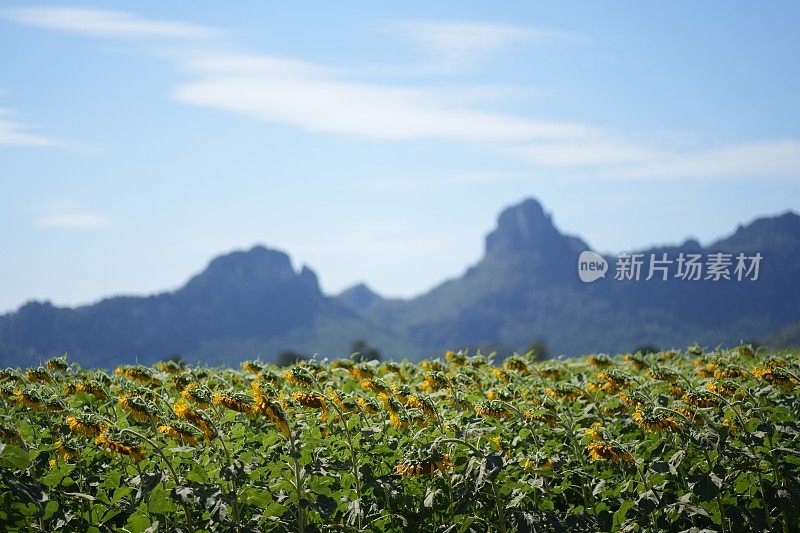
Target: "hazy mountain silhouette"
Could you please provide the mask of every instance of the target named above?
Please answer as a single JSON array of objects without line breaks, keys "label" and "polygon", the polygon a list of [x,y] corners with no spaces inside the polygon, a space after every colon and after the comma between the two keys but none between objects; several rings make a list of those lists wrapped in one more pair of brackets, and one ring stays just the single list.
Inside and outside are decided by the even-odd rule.
[{"label": "hazy mountain silhouette", "polygon": [[321,293],[315,274],[305,266],[296,273],[287,254],[260,246],[218,257],[178,290],[146,297],[116,297],[78,308],[59,308],[47,302],[29,302],[15,312],[0,317],[0,364],[26,365],[65,350],[86,364],[107,366],[132,361],[148,362],[176,353],[213,363],[230,362],[259,355],[269,359],[288,347],[305,353],[344,354],[353,339],[364,338],[388,355],[416,358],[463,346],[501,346],[522,349],[534,339],[544,339],[555,353],[577,354],[592,351],[624,351],[644,342],[666,347],[698,342],[710,346],[763,338],[800,321],[800,218],[795,212],[757,220],[705,248],[691,239],[680,245],[642,250],[645,255],[667,253],[672,260],[680,253],[760,253],[764,256],[758,281],[614,281],[614,257],[608,257],[609,271],[605,278],[586,285],[577,278],[577,257],[590,247],[579,238],[562,234],[537,201],[530,199],[502,211],[496,228],[486,237],[484,257],[461,276],[445,282],[420,297],[408,300],[386,300],[361,283],[333,298]]}]

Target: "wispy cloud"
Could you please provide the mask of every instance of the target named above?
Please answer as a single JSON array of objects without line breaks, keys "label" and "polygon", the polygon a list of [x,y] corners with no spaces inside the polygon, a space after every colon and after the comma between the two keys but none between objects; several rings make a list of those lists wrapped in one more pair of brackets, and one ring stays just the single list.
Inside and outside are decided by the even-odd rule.
[{"label": "wispy cloud", "polygon": [[147,19],[127,12],[95,9],[49,7],[36,7],[32,8],[6,9],[2,13],[5,18],[23,24],[69,32],[106,37],[123,38],[199,38],[212,36],[218,33],[214,28],[195,24]]},{"label": "wispy cloud", "polygon": [[172,93],[177,100],[189,104],[224,109],[267,121],[291,124],[308,130],[383,139],[416,139],[433,138],[478,141],[495,141],[575,138],[589,135],[593,129],[581,124],[533,120],[500,113],[486,112],[467,105],[453,105],[442,97],[441,90],[362,83],[347,80],[329,74],[324,66],[271,56],[233,56],[206,57],[193,60],[186,65],[198,79],[179,85]]},{"label": "wispy cloud", "polygon": [[53,138],[31,132],[28,126],[16,120],[12,119],[10,111],[6,109],[0,108],[0,146],[40,147],[64,145],[64,142]]},{"label": "wispy cloud", "polygon": [[36,219],[36,225],[43,228],[56,228],[82,230],[97,230],[104,229],[110,226],[113,222],[110,217],[97,213],[91,212],[81,209],[79,205],[72,201],[66,200],[60,200],[48,204],[43,207],[44,213]]},{"label": "wispy cloud", "polygon": [[562,32],[504,24],[465,22],[442,22],[417,20],[394,23],[390,27],[392,32],[410,41],[420,48],[429,56],[433,66],[447,72],[455,72],[467,69],[486,59],[492,54],[502,50],[562,38],[568,34]]}]

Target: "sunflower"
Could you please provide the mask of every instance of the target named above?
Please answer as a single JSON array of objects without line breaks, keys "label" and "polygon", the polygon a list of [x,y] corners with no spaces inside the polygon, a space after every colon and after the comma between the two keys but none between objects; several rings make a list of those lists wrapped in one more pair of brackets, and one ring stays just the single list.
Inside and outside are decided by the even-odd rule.
[{"label": "sunflower", "polygon": [[580,389],[564,384],[557,384],[551,387],[547,387],[543,390],[545,394],[553,398],[558,398],[565,399],[569,401],[573,401],[581,395]]},{"label": "sunflower", "polygon": [[202,411],[193,409],[183,401],[179,401],[173,406],[173,410],[176,416],[187,421],[202,431],[206,439],[210,440],[216,436],[216,433],[211,422],[209,417]]},{"label": "sunflower", "polygon": [[724,397],[729,397],[733,396],[736,391],[735,386],[731,381],[724,380],[722,381],[714,382],[710,382],[706,383],[705,388],[709,391],[720,395]]},{"label": "sunflower", "polygon": [[131,441],[127,441],[121,438],[117,433],[111,434],[105,432],[95,437],[95,444],[102,448],[114,453],[128,456],[136,462],[140,461],[144,458],[145,454],[143,450]]},{"label": "sunflower", "polygon": [[559,424],[559,419],[555,414],[548,411],[534,411],[528,410],[523,413],[524,417],[538,422],[543,423],[550,427],[554,427]]},{"label": "sunflower", "polygon": [[336,368],[349,369],[353,367],[357,363],[351,359],[338,359],[333,361],[330,365],[331,368]]},{"label": "sunflower", "polygon": [[157,428],[158,432],[168,436],[177,441],[190,446],[197,446],[198,442],[193,428],[190,424],[177,420],[168,424],[162,425]]},{"label": "sunflower", "polygon": [[490,363],[484,355],[480,354],[476,354],[476,355],[469,357],[467,362],[471,366],[476,368],[484,366]]},{"label": "sunflower", "polygon": [[33,390],[15,390],[14,395],[17,401],[21,404],[34,411],[44,411],[46,407],[45,402],[37,392]]},{"label": "sunflower", "polygon": [[536,369],[536,371],[541,377],[551,379],[558,380],[561,376],[561,369],[557,366],[553,364],[549,364]]},{"label": "sunflower", "polygon": [[446,351],[444,355],[445,360],[453,366],[462,366],[466,364],[467,358],[465,354],[461,351],[457,352],[450,351]]},{"label": "sunflower", "polygon": [[52,377],[48,371],[43,367],[38,367],[31,369],[27,370],[25,374],[26,379],[31,382],[39,382],[48,383],[52,382]]},{"label": "sunflower", "polygon": [[424,391],[435,392],[442,389],[448,388],[450,384],[448,379],[442,371],[430,371],[427,372],[421,385],[420,389]]},{"label": "sunflower", "polygon": [[193,403],[201,408],[207,408],[211,402],[212,398],[211,390],[203,386],[199,386],[194,383],[189,383],[181,392],[181,397]]},{"label": "sunflower", "polygon": [[298,365],[296,365],[283,371],[283,377],[290,383],[297,386],[308,387],[313,386],[315,379],[312,373],[307,369]]},{"label": "sunflower", "polygon": [[247,414],[251,412],[251,406],[253,402],[253,399],[248,393],[237,391],[226,393],[215,393],[212,397],[212,402],[216,405],[222,406],[234,411]]},{"label": "sunflower", "polygon": [[597,378],[601,381],[605,382],[603,386],[603,390],[610,394],[612,394],[629,385],[631,381],[631,377],[617,369],[613,368],[598,373]]},{"label": "sunflower", "polygon": [[282,434],[288,438],[290,433],[286,416],[280,404],[271,400],[262,394],[256,394],[254,399],[253,408],[253,412],[266,417],[278,427]]},{"label": "sunflower", "polygon": [[445,370],[445,365],[441,361],[437,359],[431,360],[423,360],[421,363],[421,369],[428,371],[440,371],[440,372]]},{"label": "sunflower", "polygon": [[392,361],[386,361],[380,365],[379,371],[383,375],[390,373],[393,373],[399,376],[402,374],[402,368],[400,364],[396,362]]},{"label": "sunflower", "polygon": [[95,415],[90,414],[86,415],[82,415],[67,416],[66,423],[72,433],[90,437],[95,437],[104,431],[109,425],[109,424]]},{"label": "sunflower", "polygon": [[505,388],[498,389],[494,388],[486,391],[486,397],[490,400],[495,400],[510,401],[514,399],[514,395],[511,391]]},{"label": "sunflower", "polygon": [[47,361],[46,364],[47,369],[52,371],[57,372],[63,373],[67,371],[68,367],[67,363],[65,358],[60,357],[58,358],[52,358]]},{"label": "sunflower", "polygon": [[702,390],[690,390],[683,396],[682,400],[687,403],[695,407],[705,408],[719,406],[719,398],[710,392]]},{"label": "sunflower", "polygon": [[357,404],[362,410],[368,414],[372,415],[376,414],[380,412],[380,406],[378,402],[374,398],[365,396],[358,396],[356,400]]},{"label": "sunflower", "polygon": [[55,451],[62,460],[67,461],[74,461],[78,459],[80,454],[78,448],[69,444],[64,443],[61,439],[55,443]]},{"label": "sunflower", "polygon": [[670,417],[649,407],[639,406],[634,412],[632,417],[638,426],[648,431],[655,432],[661,432],[665,430],[676,431],[680,426],[676,421]]},{"label": "sunflower", "polygon": [[160,371],[169,374],[177,374],[183,371],[184,369],[183,365],[178,362],[174,361],[164,361],[156,364],[156,368]]},{"label": "sunflower", "polygon": [[507,383],[510,378],[509,374],[505,371],[499,368],[493,367],[490,372],[494,376],[501,381]]},{"label": "sunflower", "polygon": [[528,470],[538,470],[549,469],[553,467],[553,462],[551,458],[541,453],[537,452],[531,457],[527,457],[522,467]]},{"label": "sunflower", "polygon": [[596,461],[601,460],[629,462],[634,462],[634,459],[632,455],[619,447],[604,441],[597,442],[592,442],[587,445],[587,450],[589,453],[591,460]]},{"label": "sunflower", "polygon": [[325,398],[321,395],[315,392],[294,392],[291,396],[291,400],[305,407],[323,410],[325,409]]},{"label": "sunflower", "polygon": [[766,381],[772,385],[787,390],[791,390],[797,385],[797,381],[794,376],[787,371],[783,366],[773,365],[772,367],[766,366],[763,368],[757,368],[752,370],[753,375],[760,379]]},{"label": "sunflower", "polygon": [[644,357],[640,352],[635,354],[625,354],[622,359],[628,362],[636,369],[640,371],[648,367],[648,364]]},{"label": "sunflower", "polygon": [[498,419],[511,417],[514,413],[502,402],[494,400],[480,403],[475,408],[475,412],[480,416],[491,418],[498,418]]},{"label": "sunflower", "polygon": [[649,376],[653,379],[659,381],[664,381],[670,383],[676,381],[679,377],[678,372],[671,368],[661,366],[657,367],[651,367],[649,371]]},{"label": "sunflower", "polygon": [[376,394],[391,394],[391,389],[387,383],[383,380],[379,378],[375,378],[373,379],[366,379],[361,381],[361,387],[367,390],[371,391]]},{"label": "sunflower", "polygon": [[743,368],[739,366],[735,366],[731,365],[724,368],[718,368],[713,374],[716,379],[739,379],[747,377],[747,371]]},{"label": "sunflower", "polygon": [[589,436],[595,441],[599,441],[603,440],[602,432],[602,423],[596,421],[592,426],[584,430],[585,435]]},{"label": "sunflower", "polygon": [[515,355],[505,359],[503,362],[503,367],[505,370],[518,372],[522,374],[527,374],[529,370],[528,366],[525,360],[521,356]]},{"label": "sunflower", "polygon": [[360,380],[367,379],[375,376],[376,372],[373,366],[365,362],[360,362],[362,363],[357,363],[347,369],[349,373],[354,379]]},{"label": "sunflower", "polygon": [[606,354],[601,353],[590,355],[587,359],[588,363],[595,367],[602,368],[607,368],[611,366],[614,362],[612,358]]},{"label": "sunflower", "polygon": [[437,418],[437,412],[435,404],[429,396],[420,394],[421,395],[409,395],[406,403],[406,407],[411,408],[420,409],[428,416],[432,418]]},{"label": "sunflower", "polygon": [[245,361],[241,364],[241,368],[246,372],[256,375],[260,374],[264,369],[263,365],[257,362],[253,361]]},{"label": "sunflower", "polygon": [[15,428],[7,426],[4,424],[0,423],[0,440],[1,440],[7,443],[21,444],[22,440],[20,434]]},{"label": "sunflower", "polygon": [[124,394],[118,398],[117,404],[132,415],[134,419],[144,422],[150,421],[156,419],[155,410],[156,412],[156,406],[140,397],[136,396],[128,396]]},{"label": "sunflower", "polygon": [[623,391],[624,392],[620,392],[619,397],[623,404],[629,407],[636,407],[647,402],[647,398],[638,391],[627,392]]},{"label": "sunflower", "polygon": [[450,467],[450,460],[449,455],[441,453],[438,449],[432,449],[425,452],[421,452],[417,451],[410,454],[400,462],[395,465],[395,472],[402,476],[427,475],[433,475],[436,471],[443,472]]},{"label": "sunflower", "polygon": [[162,385],[162,383],[159,379],[155,377],[154,372],[146,367],[140,365],[132,366],[121,365],[115,369],[115,374],[123,376],[132,381],[136,381],[148,385],[157,387]]},{"label": "sunflower", "polygon": [[93,396],[98,399],[103,399],[107,398],[107,394],[100,383],[91,379],[90,381],[86,381],[80,382],[75,385],[75,391],[89,394]]},{"label": "sunflower", "polygon": [[393,388],[393,392],[395,396],[403,402],[407,401],[409,396],[412,395],[412,390],[408,384],[402,384],[404,385],[394,386]]}]

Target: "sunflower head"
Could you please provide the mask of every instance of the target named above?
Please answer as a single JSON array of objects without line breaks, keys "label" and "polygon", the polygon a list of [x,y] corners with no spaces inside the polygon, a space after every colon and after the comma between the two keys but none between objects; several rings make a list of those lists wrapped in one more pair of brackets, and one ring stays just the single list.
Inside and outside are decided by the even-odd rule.
[{"label": "sunflower head", "polygon": [[68,370],[68,365],[66,359],[66,355],[59,357],[55,357],[48,359],[45,365],[47,369],[55,372],[64,373]]},{"label": "sunflower head", "polygon": [[491,418],[507,418],[512,416],[513,412],[508,408],[504,402],[495,400],[491,400],[479,403],[475,408],[475,412],[480,416]]},{"label": "sunflower head", "polygon": [[620,447],[604,441],[597,441],[587,444],[587,450],[592,461],[596,461],[603,460],[617,462],[634,462],[633,456]]},{"label": "sunflower head", "polygon": [[653,432],[661,432],[666,430],[673,431],[678,430],[680,426],[675,420],[663,412],[653,408],[652,406],[638,406],[632,416],[637,425],[643,429]]},{"label": "sunflower head", "polygon": [[607,368],[613,365],[614,362],[612,358],[606,354],[600,353],[598,354],[593,354],[588,357],[587,360],[588,363],[598,368]]},{"label": "sunflower head", "polygon": [[28,369],[25,374],[26,379],[32,383],[36,382],[47,383],[52,382],[52,377],[47,369],[43,367],[35,367],[37,368]]},{"label": "sunflower head", "polygon": [[395,472],[402,476],[432,475],[437,472],[443,472],[450,468],[450,460],[449,455],[443,453],[434,445],[427,449],[413,448],[406,452],[402,461],[398,462],[395,466]]}]

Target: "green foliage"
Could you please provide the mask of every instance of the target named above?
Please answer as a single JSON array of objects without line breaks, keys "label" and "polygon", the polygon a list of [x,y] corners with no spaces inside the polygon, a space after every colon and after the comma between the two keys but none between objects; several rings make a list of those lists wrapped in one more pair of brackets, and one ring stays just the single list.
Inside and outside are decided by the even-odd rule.
[{"label": "green foliage", "polygon": [[0,369],[0,525],[11,531],[331,531],[679,531],[792,531],[800,521],[800,371],[799,356],[743,347],[706,353],[696,349],[610,357],[599,353],[582,360],[537,360],[534,354],[508,356],[498,367],[485,357],[454,351],[418,364],[345,359],[329,363],[306,359],[284,369],[255,360],[243,362],[242,369],[189,367],[173,360],[151,367],[121,367],[111,374],[81,369],[58,358],[26,371]]}]

